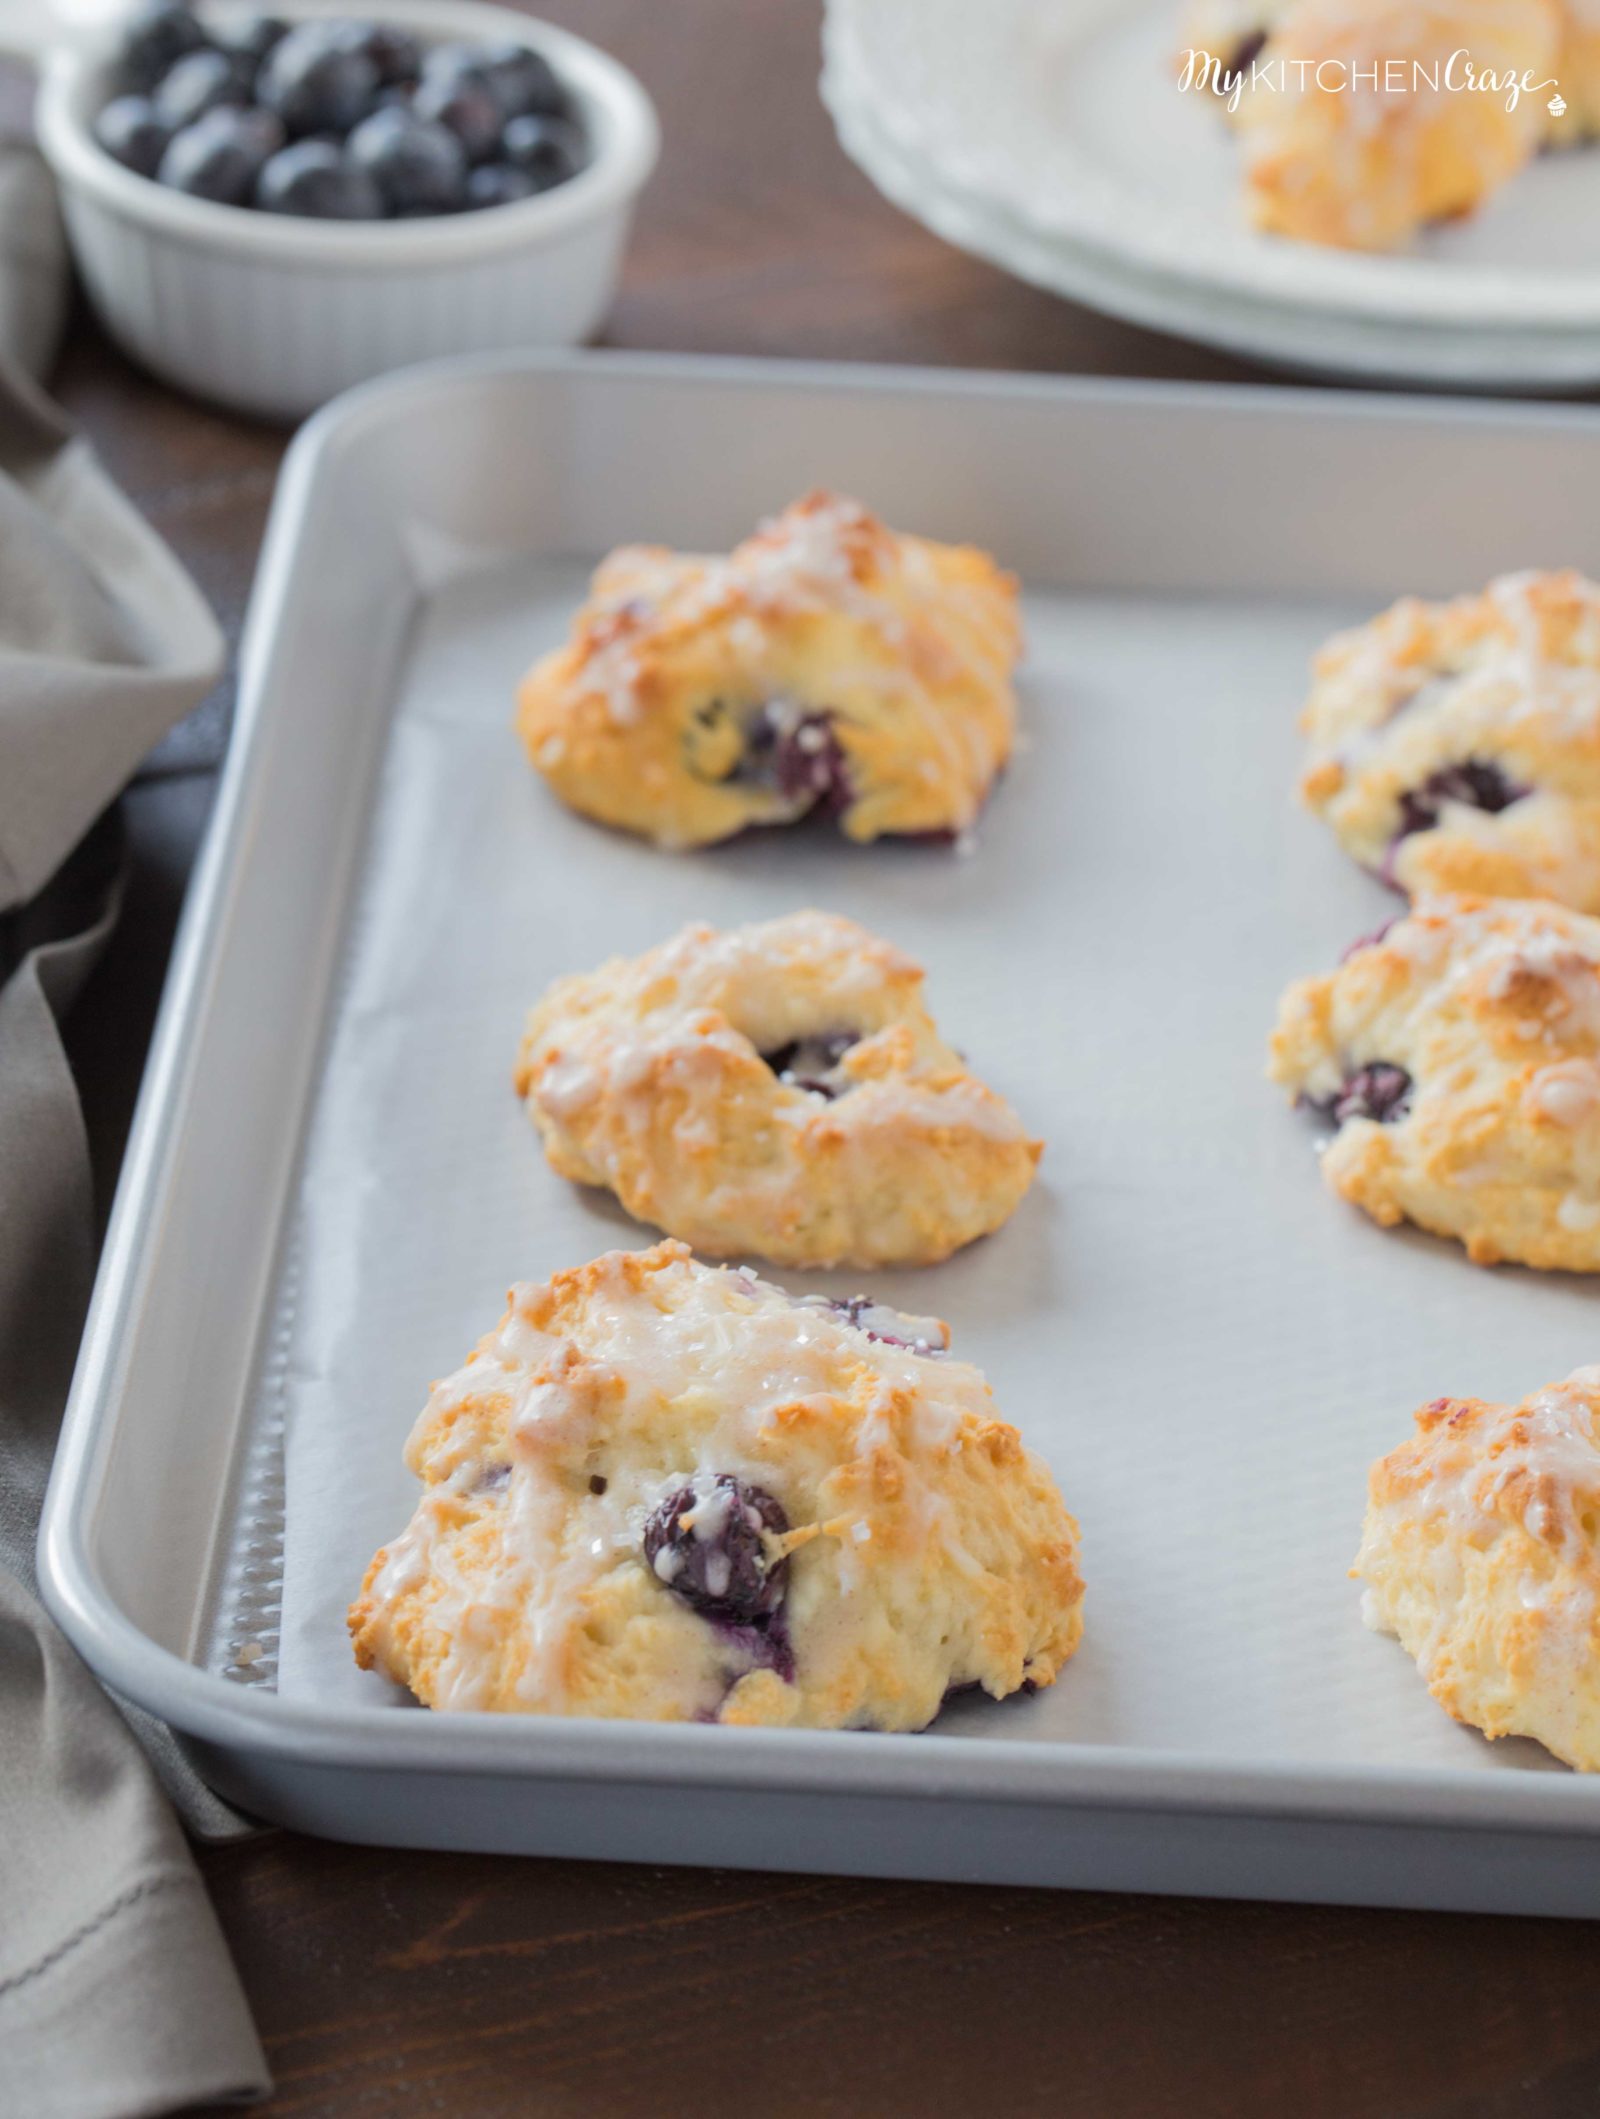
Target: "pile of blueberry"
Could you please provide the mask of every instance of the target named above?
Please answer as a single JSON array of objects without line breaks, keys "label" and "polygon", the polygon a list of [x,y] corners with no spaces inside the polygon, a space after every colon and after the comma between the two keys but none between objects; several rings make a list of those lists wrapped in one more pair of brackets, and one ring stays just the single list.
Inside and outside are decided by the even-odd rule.
[{"label": "pile of blueberry", "polygon": [[433,216],[511,203],[551,189],[576,175],[588,159],[587,141],[562,85],[545,59],[521,43],[457,43],[424,48],[405,30],[370,21],[325,18],[292,26],[267,15],[204,24],[184,0],[144,0],[128,26],[116,63],[118,92],[94,121],[98,144],[125,166],[166,186],[215,202],[292,215],[352,221]]}]

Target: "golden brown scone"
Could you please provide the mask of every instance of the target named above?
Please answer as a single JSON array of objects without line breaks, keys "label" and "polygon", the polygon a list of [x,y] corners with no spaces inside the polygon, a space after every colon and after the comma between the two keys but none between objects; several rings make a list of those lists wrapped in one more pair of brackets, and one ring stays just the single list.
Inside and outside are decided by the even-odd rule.
[{"label": "golden brown scone", "polygon": [[[1175,69],[1188,84],[1209,87],[1218,98],[1232,103],[1231,116],[1236,114],[1250,88],[1252,62],[1274,56],[1267,49],[1271,34],[1303,0],[1195,0],[1183,13],[1182,42],[1175,56]],[[1591,0],[1554,0],[1558,41],[1552,79],[1547,89],[1540,83],[1533,99],[1545,112],[1544,137],[1551,144],[1578,145],[1600,134],[1600,11]],[[1199,79],[1204,55],[1213,62]],[[1237,96],[1231,93],[1235,76],[1240,81]]]},{"label": "golden brown scone", "polygon": [[1445,1710],[1491,1737],[1533,1737],[1570,1765],[1589,1772],[1600,1767],[1600,1367],[1585,1367],[1514,1406],[1439,1398],[1417,1411],[1415,1436],[1373,1466],[1362,1546],[1352,1573],[1367,1582],[1363,1614],[1375,1629],[1395,1633]]},{"label": "golden brown scone", "polygon": [[1313,752],[1299,785],[1301,797],[1363,866],[1409,895],[1460,889],[1500,898],[1555,898],[1582,911],[1600,911],[1600,588],[1571,570],[1557,574],[1506,574],[1479,595],[1461,595],[1449,604],[1425,604],[1410,594],[1371,622],[1330,639],[1312,664],[1312,694],[1300,720]]},{"label": "golden brown scone", "polygon": [[1405,1220],[1462,1242],[1476,1263],[1510,1262],[1580,1272],[1600,1271],[1600,923],[1548,901],[1465,898],[1422,901],[1378,936],[1354,948],[1333,974],[1297,981],[1284,996],[1271,1048],[1271,1076],[1337,1128],[1321,1159],[1330,1186],[1386,1226]]},{"label": "golden brown scone", "polygon": [[[1523,93],[1509,110],[1506,95],[1446,85],[1452,55],[1465,52],[1475,72],[1542,82],[1555,76],[1559,33],[1554,0],[1297,0],[1273,26],[1261,59],[1271,81],[1246,93],[1236,117],[1246,157],[1246,204],[1256,227],[1301,241],[1377,252],[1402,246],[1431,223],[1468,214],[1531,159],[1549,123],[1544,96]],[[1405,83],[1404,92],[1389,92],[1391,78]]]},{"label": "golden brown scone", "polygon": [[790,823],[816,809],[833,812],[849,838],[967,832],[1013,747],[1016,713],[1011,678],[1021,643],[1015,583],[983,552],[895,534],[852,500],[817,492],[796,503],[725,558],[696,558],[656,548],[621,548],[600,566],[567,646],[541,660],[522,685],[517,724],[534,763],[565,802],[587,815],[676,849],[720,841],[753,826]]},{"label": "golden brown scone", "polygon": [[637,959],[613,959],[595,972],[558,979],[531,1014],[515,1077],[554,1170],[571,1180],[610,1188],[631,1213],[715,1257],[755,1255],[796,1267],[932,1263],[1003,1224],[1028,1189],[1040,1151],[1008,1103],[976,1078],[942,1040],[922,1001],[923,972],[907,958],[852,921],[812,911],[725,932],[697,924]]},{"label": "golden brown scone", "polygon": [[923,1728],[951,1691],[976,1684],[995,1697],[1051,1683],[1082,1633],[1076,1529],[1047,1470],[997,1416],[983,1375],[946,1354],[946,1328],[868,1304],[791,1298],[746,1271],[703,1267],[678,1243],[618,1253],[513,1292],[508,1313],[458,1373],[435,1387],[405,1453],[425,1489],[409,1528],[374,1558],[349,1619],[357,1656],[436,1708],[887,1730]]},{"label": "golden brown scone", "polygon": [[1480,594],[1436,604],[1405,598],[1369,624],[1337,635],[1314,658],[1312,691],[1301,721],[1312,750],[1300,794],[1359,862],[1409,894],[1464,891],[1497,896],[1550,896],[1585,911],[1600,912],[1600,588],[1571,570],[1501,577]]}]

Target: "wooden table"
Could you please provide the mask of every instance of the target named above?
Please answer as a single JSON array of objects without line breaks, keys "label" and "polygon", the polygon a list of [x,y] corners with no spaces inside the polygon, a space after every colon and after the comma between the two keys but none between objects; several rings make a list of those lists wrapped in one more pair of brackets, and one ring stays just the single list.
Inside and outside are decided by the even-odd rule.
[{"label": "wooden table", "polygon": [[[1497,2113],[1591,2114],[1600,2108],[1600,1930],[1564,1924],[372,1852],[275,1835],[202,1854],[279,2079],[272,2114],[622,2119],[753,2115],[1048,2113],[1054,2118],[1489,2119]],[[595,37],[636,68],[659,101],[667,139],[608,341],[642,347],[1202,378],[1248,375],[1238,364],[1101,319],[1018,285],[946,248],[882,203],[840,155],[818,102],[815,0],[552,0],[541,12]],[[84,318],[73,332],[58,387],[133,496],[182,553],[236,637],[284,437],[182,402],[132,371]],[[110,1188],[178,903],[227,729],[227,687],[161,749],[126,806],[137,865],[127,918],[72,1033],[99,1162]]]}]

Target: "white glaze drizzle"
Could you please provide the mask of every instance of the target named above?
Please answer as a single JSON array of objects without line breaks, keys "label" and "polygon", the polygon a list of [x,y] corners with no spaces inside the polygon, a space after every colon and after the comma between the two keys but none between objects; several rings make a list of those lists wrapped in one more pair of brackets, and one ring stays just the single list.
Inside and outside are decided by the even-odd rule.
[{"label": "white glaze drizzle", "polygon": [[[930,1535],[939,1532],[941,1504],[930,1483],[942,1453],[957,1444],[965,1422],[995,1415],[987,1384],[971,1365],[872,1338],[835,1312],[801,1303],[746,1270],[676,1262],[637,1290],[615,1252],[591,1268],[599,1284],[584,1305],[584,1350],[530,1324],[523,1306],[536,1290],[520,1289],[499,1329],[459,1372],[437,1385],[407,1448],[413,1470],[446,1473],[425,1493],[409,1526],[390,1546],[370,1590],[381,1638],[386,1615],[428,1580],[438,1585],[428,1619],[449,1644],[434,1692],[441,1707],[467,1709],[485,1704],[508,1614],[526,1654],[517,1694],[529,1709],[557,1712],[566,1701],[562,1656],[590,1588],[622,1559],[642,1566],[643,1520],[668,1492],[692,1483],[698,1503],[686,1520],[697,1536],[710,1537],[734,1496],[716,1480],[724,1472],[761,1484],[772,1419],[785,1406],[838,1406],[842,1380],[863,1372],[873,1381],[864,1408],[837,1438],[841,1462],[892,1442],[891,1408],[900,1421],[902,1476],[910,1496],[925,1494]],[[439,1418],[486,1393],[509,1396],[510,1473],[492,1504],[504,1510],[503,1561],[497,1570],[458,1567],[453,1537],[460,1501],[478,1486],[484,1466]],[[699,1427],[696,1463],[614,1463],[602,1493],[573,1494],[564,1466],[648,1423],[665,1405],[714,1393],[717,1416]],[[708,1632],[705,1660],[661,1673],[661,1701],[668,1712],[702,1713],[721,1696],[728,1650],[714,1652]],[[838,1533],[841,1574],[848,1579],[872,1533],[870,1518],[858,1517]],[[666,1550],[655,1561],[656,1578],[668,1586],[683,1563]],[[887,1312],[911,1339],[930,1323]]]},{"label": "white glaze drizzle", "polygon": [[1559,1743],[1575,1722],[1577,1688],[1592,1666],[1597,1605],[1595,1516],[1600,1510],[1600,1435],[1591,1396],[1600,1386],[1600,1367],[1589,1365],[1520,1404],[1488,1407],[1464,1434],[1443,1422],[1412,1446],[1426,1474],[1416,1486],[1404,1478],[1397,1494],[1371,1507],[1356,1571],[1374,1582],[1363,1597],[1363,1617],[1377,1630],[1396,1631],[1384,1564],[1414,1524],[1439,1523],[1447,1534],[1422,1551],[1410,1545],[1406,1579],[1423,1567],[1431,1606],[1431,1624],[1415,1655],[1421,1673],[1431,1681],[1464,1597],[1463,1547],[1487,1550],[1515,1524],[1558,1553],[1566,1568],[1557,1594],[1528,1578],[1519,1592],[1522,1608],[1540,1611],[1544,1620],[1535,1685],[1546,1740]]},{"label": "white glaze drizzle", "polygon": [[[607,966],[608,1006],[559,1018],[546,1029],[560,1056],[536,1071],[529,1098],[556,1124],[570,1124],[606,1096],[636,1135],[648,1132],[663,1091],[674,1086],[703,1101],[714,1098],[723,1080],[723,1061],[848,1026],[866,1037],[899,1020],[900,1008],[885,1005],[889,979],[915,967],[852,924],[826,914],[804,911],[779,920],[721,932],[695,925],[636,960]],[[837,1069],[850,1091],[826,1102],[796,1086],[774,1085],[773,1116],[797,1132],[822,1123],[865,1152],[886,1126],[913,1125],[933,1132],[955,1131],[1005,1144],[1027,1140],[1026,1130],[1013,1107],[970,1074],[951,1076],[949,1055],[939,1046],[927,1063],[862,1080]],[[691,1112],[680,1140],[712,1144],[709,1113],[697,1122]],[[788,1172],[774,1168],[772,1182],[788,1182]]]},{"label": "white glaze drizzle", "polygon": [[[904,580],[931,597],[935,588],[931,556],[917,540],[895,537],[852,498],[831,496],[786,509],[727,557],[695,558],[672,555],[621,555],[608,569],[618,577],[617,593],[600,599],[615,622],[606,636],[590,636],[584,670],[585,686],[601,695],[613,724],[630,727],[640,719],[644,639],[658,618],[680,628],[727,618],[730,641],[755,671],[767,649],[767,626],[795,613],[838,611],[867,627],[897,653],[908,644],[907,619],[895,597],[869,580]],[[1007,683],[1011,651],[1009,639],[995,636],[987,593],[957,579],[936,585],[941,604],[969,622],[921,635],[920,653],[938,652],[986,688]],[[971,827],[994,767],[991,738],[972,716],[930,712],[919,723],[920,740],[944,753],[947,782],[974,789],[959,828]],[[878,696],[892,690],[915,696],[925,687],[918,672],[874,663],[858,672],[841,668],[834,679],[841,692],[864,682]],[[795,713],[833,702],[801,701]]]}]

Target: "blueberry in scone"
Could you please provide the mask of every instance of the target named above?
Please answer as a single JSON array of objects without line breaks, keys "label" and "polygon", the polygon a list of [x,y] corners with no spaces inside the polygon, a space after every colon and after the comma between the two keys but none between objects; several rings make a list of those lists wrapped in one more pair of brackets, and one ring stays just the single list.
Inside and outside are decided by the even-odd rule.
[{"label": "blueberry in scone", "polygon": [[643,955],[556,981],[531,1014],[514,1079],[555,1171],[579,1183],[609,1187],[630,1213],[714,1256],[758,1256],[795,1267],[932,1263],[1001,1226],[1028,1190],[1041,1149],[1007,1102],[976,1077],[941,1037],[923,1001],[921,968],[851,920],[810,911],[726,932],[697,924]]},{"label": "blueberry in scone", "polygon": [[1351,1572],[1365,1583],[1364,1615],[1373,1629],[1395,1634],[1446,1712],[1493,1738],[1518,1735],[1536,1739],[1572,1767],[1600,1770],[1600,1367],[1588,1366],[1512,1405],[1441,1396],[1415,1413],[1415,1434],[1372,1467],[1362,1545]]},{"label": "blueberry in scone", "polygon": [[1265,42],[1254,52],[1263,78],[1243,95],[1235,115],[1245,162],[1245,206],[1256,228],[1314,244],[1377,251],[1401,247],[1431,225],[1471,213],[1531,160],[1549,127],[1545,96],[1494,94],[1468,87],[1461,69],[1464,54],[1477,76],[1540,83],[1554,79],[1560,34],[1555,0],[1296,0],[1293,6],[1261,9]]},{"label": "blueberry in scone", "polygon": [[[1583,142],[1600,133],[1600,21],[1587,0],[1235,0],[1196,0],[1185,9],[1173,67],[1184,87],[1206,91],[1239,125],[1247,159],[1246,207],[1256,224],[1268,232],[1352,249],[1390,249],[1481,204],[1544,145]],[[1511,78],[1517,81],[1516,109],[1505,108]]]},{"label": "blueberry in scone", "polygon": [[1600,911],[1600,589],[1573,571],[1501,577],[1480,594],[1437,604],[1406,597],[1369,624],[1335,636],[1318,654],[1303,720],[1311,751],[1300,794],[1359,862],[1407,894],[1463,891],[1504,897],[1549,896],[1587,912]]},{"label": "blueberry in scone", "polygon": [[833,815],[848,838],[962,833],[972,825],[1013,746],[1016,712],[1011,678],[1020,643],[1015,583],[983,552],[893,533],[855,501],[817,492],[788,508],[725,558],[695,558],[652,547],[621,548],[600,566],[567,645],[540,661],[521,686],[517,723],[533,763],[563,800],[586,815],[675,849],[722,841],[753,826],[784,825],[816,812]]},{"label": "blueberry in scone", "polygon": [[945,1327],[866,1305],[795,1300],[743,1269],[704,1267],[671,1241],[641,1253],[616,1252],[512,1294],[508,1312],[461,1370],[436,1386],[405,1453],[425,1489],[409,1526],[374,1558],[349,1617],[356,1655],[433,1708],[884,1730],[922,1729],[950,1693],[976,1685],[996,1698],[1050,1684],[1079,1641],[1082,1623],[1076,1528],[1049,1473],[998,1415],[982,1374],[949,1354]]},{"label": "blueberry in scone", "polygon": [[1476,1263],[1504,1261],[1579,1272],[1600,1271],[1600,922],[1545,900],[1425,899],[1377,935],[1356,946],[1332,974],[1297,981],[1284,996],[1271,1047],[1271,1075],[1333,1130],[1322,1151],[1322,1169],[1332,1188],[1386,1226],[1405,1220],[1463,1243]]}]

